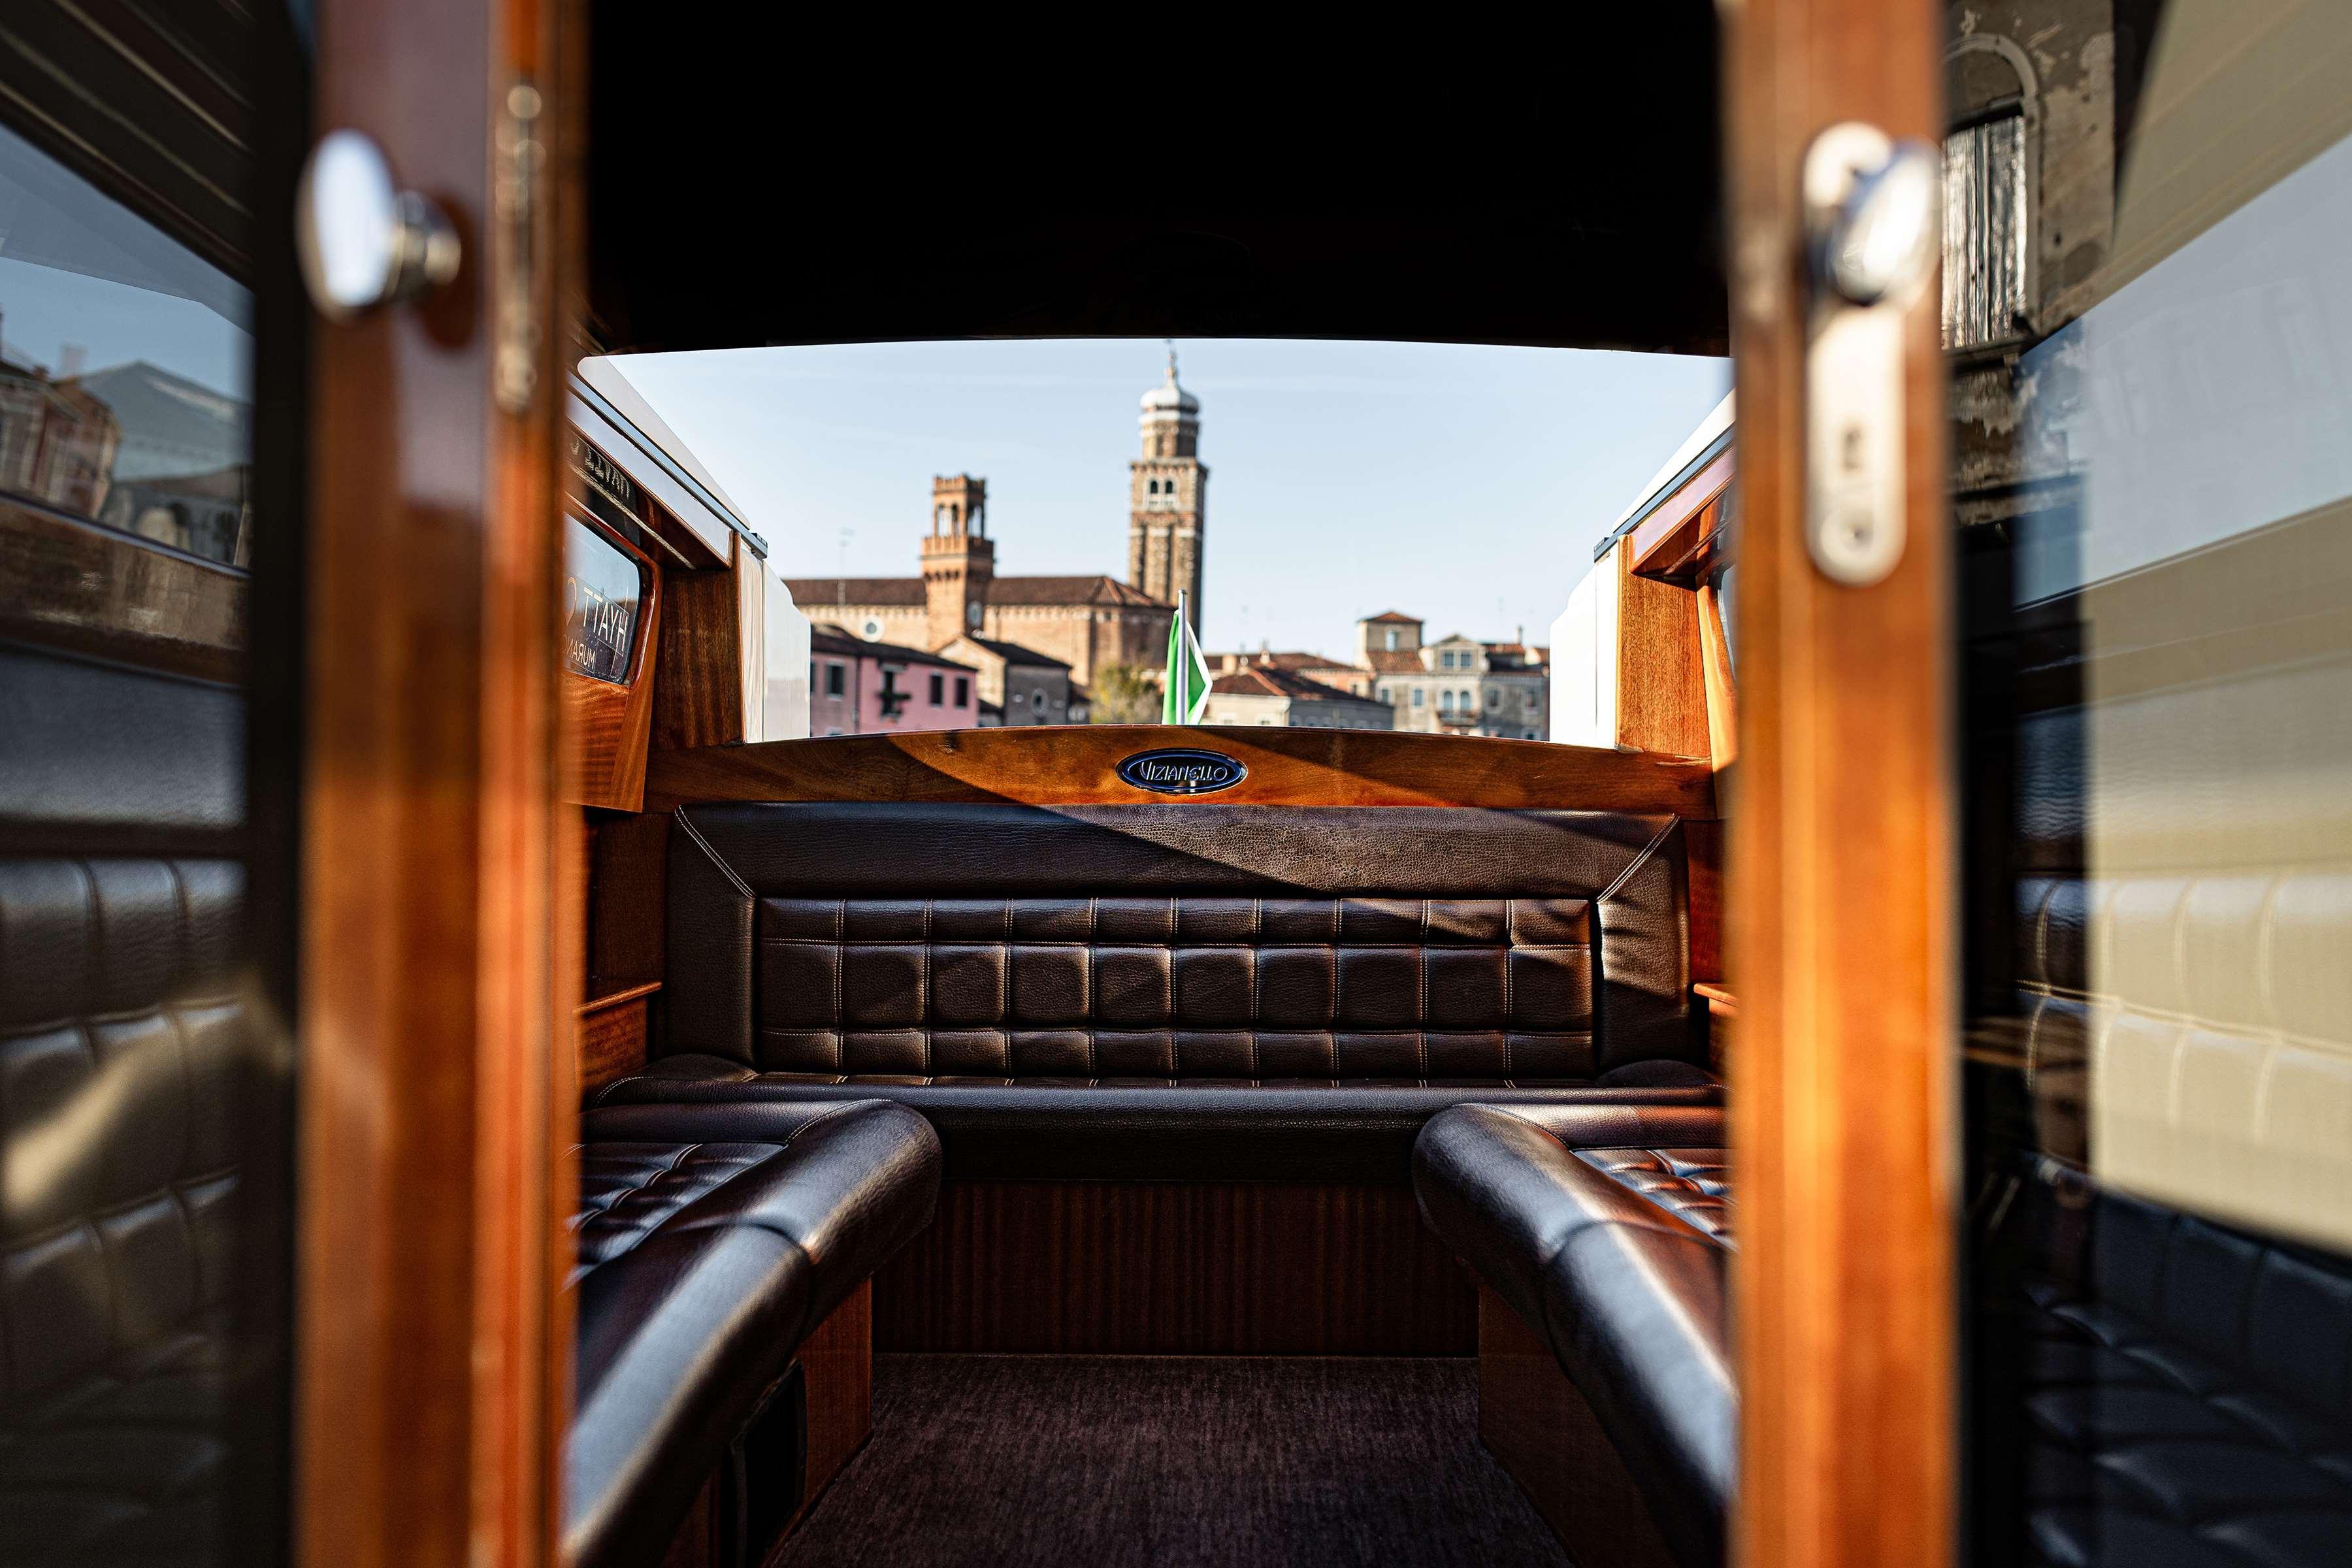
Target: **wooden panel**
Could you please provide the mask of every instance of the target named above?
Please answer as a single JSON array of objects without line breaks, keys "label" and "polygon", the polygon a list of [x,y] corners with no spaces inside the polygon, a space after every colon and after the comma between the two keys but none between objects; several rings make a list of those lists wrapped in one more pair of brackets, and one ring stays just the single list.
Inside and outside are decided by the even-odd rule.
[{"label": "wooden panel", "polygon": [[1576,1563],[1601,1568],[1674,1568],[1674,1561],[1639,1490],[1585,1398],[1561,1371],[1549,1348],[1497,1294],[1481,1282],[1477,1289],[1480,1439],[1538,1509]]},{"label": "wooden panel", "polygon": [[872,1280],[867,1280],[830,1314],[803,1345],[796,1358],[803,1368],[806,1407],[806,1454],[800,1507],[793,1522],[806,1516],[835,1477],[867,1440],[872,1431]]},{"label": "wooden panel", "polygon": [[1723,875],[1727,824],[1723,820],[1701,818],[1685,821],[1685,831],[1689,904],[1689,938],[1692,972],[1695,981],[1716,982],[1725,978],[1723,950],[1724,889]]},{"label": "wooden panel", "polygon": [[1224,804],[1581,808],[1712,816],[1712,775],[1703,761],[1496,738],[1300,729],[1101,725],[938,731],[791,741],[654,754],[647,775],[646,807],[658,812],[689,801],[1006,801],[1046,805],[1138,803],[1170,799],[1125,784],[1113,770],[1132,753],[1165,747],[1206,746],[1240,760],[1249,771],[1243,784],[1203,798]]},{"label": "wooden panel", "polygon": [[1741,1003],[1729,1094],[1740,1186],[1740,1246],[1734,1258],[1744,1441],[1734,1558],[1747,1568],[1946,1568],[1953,1552],[1955,1145],[1948,1081],[1955,1071],[1948,847],[1954,840],[1946,751],[1948,551],[1937,291],[1927,289],[1905,322],[1907,548],[1890,577],[1864,589],[1833,584],[1813,568],[1803,542],[1803,335],[1798,170],[1815,133],[1849,118],[1937,142],[1942,7],[1868,0],[1748,0],[1727,9],[1730,217],[1741,486],[1739,790],[1728,877],[1728,969]]},{"label": "wooden panel", "polygon": [[[558,1098],[577,982],[562,973],[574,920],[559,889],[558,514],[554,251],[545,229],[526,237],[493,211],[494,118],[518,74],[553,87],[544,61],[553,0],[350,0],[318,11],[316,120],[374,137],[404,185],[433,193],[465,237],[465,270],[426,302],[313,331],[300,979],[296,1560],[362,1568],[538,1568],[552,1560],[567,1338],[553,1238],[572,1104]],[[492,401],[500,326],[537,331],[536,393],[509,413]]]},{"label": "wooden panel", "polygon": [[[745,675],[747,628],[741,624],[745,592],[734,567],[701,572],[675,571],[666,575],[667,604],[655,675],[653,746],[663,751],[740,743],[746,736]],[[738,541],[735,548],[747,560],[751,559]],[[749,628],[752,636],[763,636],[763,628]]]},{"label": "wooden panel", "polygon": [[1734,669],[1718,593],[1712,584],[1703,584],[1696,589],[1698,622],[1709,758],[1718,773],[1730,767],[1738,756],[1738,710]]},{"label": "wooden panel", "polygon": [[1620,573],[1616,661],[1618,743],[1643,752],[1685,757],[1705,757],[1708,752],[1704,685],[1696,597],[1689,590],[1632,574],[1629,550],[1622,545],[1612,552]]},{"label": "wooden panel", "polygon": [[590,847],[591,880],[588,917],[588,994],[600,996],[665,978],[666,858],[670,822],[666,813],[607,817],[593,823]]},{"label": "wooden panel", "polygon": [[578,1009],[575,1039],[578,1092],[583,1095],[643,1068],[646,1062],[650,996],[660,989],[660,982],[653,982],[608,996],[601,996]]},{"label": "wooden panel", "polygon": [[1687,482],[1639,525],[1627,539],[1626,557],[1633,573],[1653,578],[1677,579],[1720,529],[1725,514],[1720,502],[1734,475],[1734,450],[1727,449]]},{"label": "wooden panel", "polygon": [[226,683],[242,680],[246,667],[249,589],[247,574],[18,500],[0,498],[0,638]]},{"label": "wooden panel", "polygon": [[877,1277],[876,1348],[887,1352],[1327,1355],[1359,1354],[1468,1355],[1475,1348],[1475,1303],[1469,1275],[1422,1226],[1409,1189],[1261,1184],[950,1183],[943,1188],[937,1222]]},{"label": "wooden panel", "polygon": [[653,674],[659,632],[663,574],[651,557],[593,521],[598,535],[644,565],[647,587],[629,679],[624,683],[597,680],[565,670],[561,678],[568,765],[563,798],[572,805],[635,812],[642,805],[646,754],[653,724]]}]

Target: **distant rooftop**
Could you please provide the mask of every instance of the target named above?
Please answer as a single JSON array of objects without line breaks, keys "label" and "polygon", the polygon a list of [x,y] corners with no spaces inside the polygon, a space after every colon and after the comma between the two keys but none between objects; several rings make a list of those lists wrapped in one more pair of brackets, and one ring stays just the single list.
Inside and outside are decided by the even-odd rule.
[{"label": "distant rooftop", "polygon": [[929,665],[977,674],[971,667],[937,654],[899,645],[845,636],[819,626],[811,628],[811,647],[813,651],[845,657],[873,657],[883,661]]},{"label": "distant rooftop", "polygon": [[1013,643],[968,636],[958,640],[967,641],[1013,665],[1039,667],[1068,670],[1073,667],[1067,663],[1038,651]]},{"label": "distant rooftop", "polygon": [[1367,701],[1289,671],[1266,666],[1253,666],[1248,668],[1215,676],[1212,688],[1213,694],[1290,698],[1293,701],[1327,702],[1338,700]]}]

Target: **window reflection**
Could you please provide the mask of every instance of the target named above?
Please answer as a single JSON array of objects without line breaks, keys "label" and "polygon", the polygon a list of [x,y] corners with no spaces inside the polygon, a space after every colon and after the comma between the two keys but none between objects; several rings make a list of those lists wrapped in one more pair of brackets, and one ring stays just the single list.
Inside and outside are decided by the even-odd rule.
[{"label": "window reflection", "polygon": [[2318,0],[2116,4],[2010,0],[1953,10],[1954,109],[1963,114],[1946,237],[1960,564],[1970,1207],[1970,1548],[1979,1563],[2310,1565],[2352,1563],[2352,1405],[2345,1349],[2352,1335],[2352,111],[2339,88],[2352,59],[2352,11]]},{"label": "window reflection", "polygon": [[250,299],[239,285],[11,132],[0,127],[0,496],[15,497],[213,561],[245,565],[250,550]]}]

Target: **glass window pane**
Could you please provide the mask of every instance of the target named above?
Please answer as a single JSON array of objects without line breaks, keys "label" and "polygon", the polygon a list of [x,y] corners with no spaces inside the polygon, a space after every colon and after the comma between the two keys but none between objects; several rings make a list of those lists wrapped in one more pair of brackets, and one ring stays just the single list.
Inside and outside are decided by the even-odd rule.
[{"label": "glass window pane", "polygon": [[[1978,1562],[2172,1563],[2240,1555],[2288,1568],[2340,1562],[2352,1537],[2352,1476],[2327,1458],[2352,1432],[2342,1347],[2352,1342],[2352,113],[2340,87],[2352,64],[2352,11],[2323,0],[2171,0],[2142,7],[2129,45],[2056,4],[2012,5],[1953,47],[2035,62],[2024,112],[1973,126],[1954,169],[1970,174],[1977,273],[1955,342],[2014,339],[2014,352],[1955,365],[1954,487],[1959,555],[1969,1261],[1969,1533]],[[2012,172],[2038,116],[2034,184]]]}]

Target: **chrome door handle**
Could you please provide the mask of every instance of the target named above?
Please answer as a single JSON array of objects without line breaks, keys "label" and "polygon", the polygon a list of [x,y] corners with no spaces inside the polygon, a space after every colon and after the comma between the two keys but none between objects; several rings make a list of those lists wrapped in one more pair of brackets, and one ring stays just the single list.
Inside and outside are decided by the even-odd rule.
[{"label": "chrome door handle", "polygon": [[1896,142],[1874,126],[1847,121],[1822,132],[1807,150],[1802,182],[1810,293],[1806,357],[1806,537],[1816,567],[1834,581],[1860,587],[1884,580],[1901,559],[1906,539],[1905,485],[1904,317],[1934,274],[1939,241],[1940,161],[1934,148],[1917,139]]},{"label": "chrome door handle", "polygon": [[297,195],[296,221],[298,250],[306,288],[315,308],[331,321],[346,321],[380,307],[420,299],[454,280],[463,255],[457,231],[445,213],[425,195],[399,189],[383,151],[370,137],[346,128],[321,137],[305,163]]}]

